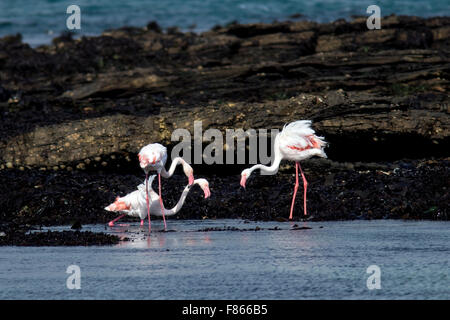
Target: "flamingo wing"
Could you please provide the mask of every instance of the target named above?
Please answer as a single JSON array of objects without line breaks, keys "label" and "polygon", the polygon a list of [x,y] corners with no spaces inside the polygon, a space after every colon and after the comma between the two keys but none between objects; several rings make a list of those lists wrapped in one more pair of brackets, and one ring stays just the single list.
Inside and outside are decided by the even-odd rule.
[{"label": "flamingo wing", "polygon": [[285,126],[280,134],[280,148],[283,154],[289,159],[296,160],[296,158],[302,155],[306,151],[312,149],[317,149],[322,150],[326,146],[326,142],[322,138],[315,135],[315,131],[311,127],[311,120],[299,120],[291,123]]}]

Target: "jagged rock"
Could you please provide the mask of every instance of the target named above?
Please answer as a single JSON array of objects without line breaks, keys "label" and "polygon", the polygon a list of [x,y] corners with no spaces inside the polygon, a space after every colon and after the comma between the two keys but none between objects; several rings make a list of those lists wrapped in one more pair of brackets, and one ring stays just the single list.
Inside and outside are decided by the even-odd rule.
[{"label": "jagged rock", "polygon": [[[303,21],[245,25],[234,24],[197,35],[190,33],[160,33],[153,24],[146,28],[124,28],[106,31],[102,36],[64,42],[64,46],[45,46],[35,49],[21,43],[19,37],[7,37],[0,40],[1,73],[4,91],[15,98],[14,102],[0,104],[3,115],[0,131],[0,163],[35,167],[74,166],[88,158],[116,153],[124,157],[137,152],[140,146],[150,141],[158,141],[169,144],[173,128],[185,128],[193,132],[193,120],[203,120],[205,130],[212,126],[223,131],[228,128],[275,128],[295,119],[307,118],[315,121],[315,127],[332,141],[330,156],[348,161],[348,144],[366,154],[366,159],[380,153],[384,144],[384,154],[398,159],[402,153],[415,157],[438,156],[448,147],[449,126],[448,107],[449,103],[448,88],[450,18],[384,17],[382,30],[367,30],[362,17],[349,22],[340,20],[327,25]],[[374,137],[383,143],[374,143]]]},{"label": "jagged rock", "polygon": [[[314,220],[397,217],[448,219],[448,158],[450,121],[449,113],[450,17],[427,18],[390,16],[382,18],[382,30],[367,30],[365,18],[322,24],[305,21],[242,25],[236,23],[199,34],[172,31],[163,33],[154,22],[143,28],[129,27],[106,31],[100,36],[69,40],[67,36],[60,37],[51,45],[34,48],[21,42],[21,35],[0,38],[0,202],[2,223],[21,232],[33,224],[52,224],[71,223],[76,217],[81,223],[106,222],[112,217],[102,208],[116,196],[132,191],[144,179],[135,155],[142,146],[151,142],[159,142],[172,147],[171,135],[174,129],[185,128],[193,134],[193,121],[202,120],[203,129],[263,129],[280,128],[287,122],[299,119],[312,119],[316,130],[330,142],[327,153],[331,160],[312,160],[304,164],[308,179],[309,208]],[[248,192],[239,192],[239,165],[195,166],[195,172],[208,178],[214,196],[200,207],[200,193],[197,202],[187,202],[178,218],[211,218],[285,219],[292,192],[292,167],[284,164],[278,175],[270,177],[256,175],[248,184]],[[165,184],[180,193],[186,178],[177,176]],[[166,197],[169,204],[176,200],[172,194]]]}]

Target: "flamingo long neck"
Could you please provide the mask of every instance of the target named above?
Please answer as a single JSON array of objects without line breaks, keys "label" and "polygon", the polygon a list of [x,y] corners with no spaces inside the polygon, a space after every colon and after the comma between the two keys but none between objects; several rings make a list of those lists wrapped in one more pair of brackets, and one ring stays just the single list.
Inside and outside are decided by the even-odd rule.
[{"label": "flamingo long neck", "polygon": [[[190,186],[186,186],[182,193],[182,194],[177,204],[171,209],[164,209],[165,216],[169,216],[174,215],[181,210],[181,209],[184,204],[186,198],[192,186],[191,184]],[[196,184],[195,181],[194,184]]]},{"label": "flamingo long neck", "polygon": [[161,176],[165,178],[170,178],[173,174],[178,164],[182,164],[184,167],[185,161],[180,157],[176,157],[172,162],[170,167],[168,171],[163,167],[160,173],[161,173]]},{"label": "flamingo long neck", "polygon": [[260,169],[261,173],[269,175],[272,175],[277,173],[279,168],[280,163],[282,159],[282,156],[278,146],[277,140],[274,146],[274,152],[275,154],[273,162],[270,166],[263,165],[261,164],[257,164],[253,166],[248,170],[250,170],[250,174],[255,170]]}]

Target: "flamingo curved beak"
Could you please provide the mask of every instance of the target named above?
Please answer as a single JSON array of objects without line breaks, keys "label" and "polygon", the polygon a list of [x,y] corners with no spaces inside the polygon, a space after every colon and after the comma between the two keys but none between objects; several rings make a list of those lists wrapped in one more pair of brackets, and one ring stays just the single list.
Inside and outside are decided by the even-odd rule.
[{"label": "flamingo curved beak", "polygon": [[209,187],[206,186],[203,190],[204,191],[205,199],[209,197],[210,197],[211,193]]},{"label": "flamingo curved beak", "polygon": [[110,206],[108,206],[103,209],[107,211],[112,211],[110,208]]},{"label": "flamingo curved beak", "polygon": [[140,164],[139,162],[141,169],[145,169],[147,167],[147,163],[143,161],[140,161]]},{"label": "flamingo curved beak", "polygon": [[188,180],[189,178],[189,185],[192,185],[194,182],[194,177],[192,173],[190,174]]},{"label": "flamingo curved beak", "polygon": [[245,189],[246,182],[247,178],[245,175],[242,175],[241,178],[240,185]]}]

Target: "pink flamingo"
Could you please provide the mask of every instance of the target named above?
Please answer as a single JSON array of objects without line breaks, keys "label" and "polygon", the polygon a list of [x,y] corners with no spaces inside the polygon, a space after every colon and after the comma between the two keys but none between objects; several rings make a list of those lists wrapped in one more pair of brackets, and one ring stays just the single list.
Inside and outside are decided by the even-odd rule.
[{"label": "pink flamingo", "polygon": [[113,203],[104,208],[105,210],[115,212],[124,212],[124,213],[107,224],[112,227],[116,221],[126,215],[134,217],[139,217],[141,221],[140,225],[143,226],[145,218],[149,211],[152,215],[159,216],[163,215],[168,216],[175,215],[183,206],[187,195],[191,189],[193,185],[198,184],[204,192],[205,199],[211,195],[208,181],[205,179],[195,179],[192,184],[186,185],[178,202],[173,208],[168,210],[163,207],[161,208],[160,196],[152,189],[151,185],[156,175],[152,175],[150,178],[150,188],[149,192],[150,196],[150,211],[147,210],[147,186],[143,184],[139,185],[137,190],[130,193],[123,197],[117,197]]},{"label": "pink flamingo", "polygon": [[270,167],[264,165],[258,164],[250,168],[243,170],[241,174],[241,186],[245,188],[246,181],[254,170],[259,169],[266,174],[276,174],[279,168],[280,163],[282,159],[295,161],[296,165],[296,180],[292,202],[291,206],[289,219],[292,220],[294,204],[297,191],[299,185],[298,172],[299,167],[303,179],[304,189],[304,215],[307,215],[306,202],[307,182],[301,167],[299,161],[315,156],[328,158],[323,149],[327,144],[323,137],[316,136],[314,131],[311,127],[311,120],[300,120],[291,123],[284,126],[283,130],[276,136],[274,146],[274,161]]},{"label": "pink flamingo", "polygon": [[[172,176],[178,164],[182,164],[185,175],[188,177],[190,186],[194,181],[193,170],[191,166],[185,162],[182,158],[178,157],[174,159],[168,171],[165,170],[165,165],[167,158],[167,148],[158,143],[154,143],[143,147],[140,151],[138,155],[141,168],[143,169],[146,175],[145,184],[148,191],[148,175],[151,170],[157,171],[158,175],[159,191],[159,197],[161,212],[163,218],[165,231],[167,229],[164,212],[162,211],[163,203],[161,192],[161,182],[160,177],[168,178]],[[147,211],[149,222],[149,233],[151,229],[150,212],[148,193],[146,197],[147,205]]]}]

